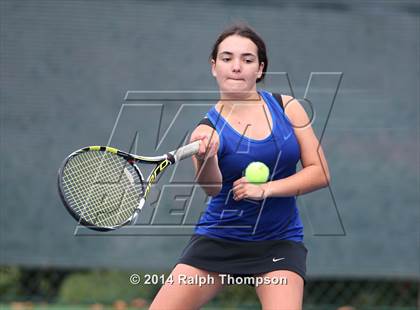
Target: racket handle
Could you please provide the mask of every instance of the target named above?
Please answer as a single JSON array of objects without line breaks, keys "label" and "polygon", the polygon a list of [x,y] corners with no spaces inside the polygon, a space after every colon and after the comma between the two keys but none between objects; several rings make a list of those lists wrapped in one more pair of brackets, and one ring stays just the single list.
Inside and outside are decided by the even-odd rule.
[{"label": "racket handle", "polygon": [[175,162],[182,160],[186,158],[190,157],[198,152],[200,144],[200,141],[195,141],[185,146],[181,147],[175,151],[171,151],[172,155],[174,155],[175,159]]}]

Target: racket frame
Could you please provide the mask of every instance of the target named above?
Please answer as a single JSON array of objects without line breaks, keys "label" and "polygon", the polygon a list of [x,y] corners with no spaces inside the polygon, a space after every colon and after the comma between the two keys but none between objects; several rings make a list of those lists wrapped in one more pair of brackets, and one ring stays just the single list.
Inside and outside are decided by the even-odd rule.
[{"label": "racket frame", "polygon": [[[133,225],[136,223],[139,214],[145,204],[146,198],[150,191],[152,186],[155,182],[160,174],[169,166],[183,159],[191,156],[197,152],[199,147],[199,141],[195,141],[195,142],[160,156],[143,156],[131,154],[109,146],[88,146],[75,151],[65,158],[58,171],[58,189],[59,195],[66,209],[77,222],[93,230],[102,231],[107,231],[114,230],[129,223]],[[139,201],[138,205],[131,216],[124,222],[118,225],[105,227],[101,226],[97,226],[87,221],[74,210],[65,196],[62,180],[63,172],[69,160],[78,155],[89,151],[94,151],[109,152],[125,159],[134,169],[139,176],[141,181],[141,185],[143,189],[143,194]],[[156,164],[146,180],[137,165],[138,163],[151,164]]]}]

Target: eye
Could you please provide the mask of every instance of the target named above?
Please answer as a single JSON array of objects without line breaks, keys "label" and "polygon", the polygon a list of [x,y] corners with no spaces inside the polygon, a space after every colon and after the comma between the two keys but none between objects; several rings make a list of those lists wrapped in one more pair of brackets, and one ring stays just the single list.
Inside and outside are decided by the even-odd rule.
[{"label": "eye", "polygon": [[245,63],[253,63],[254,61],[254,59],[250,58],[245,58],[244,62],[245,60]]},{"label": "eye", "polygon": [[224,62],[226,62],[230,61],[230,58],[229,57],[223,57],[220,59]]}]

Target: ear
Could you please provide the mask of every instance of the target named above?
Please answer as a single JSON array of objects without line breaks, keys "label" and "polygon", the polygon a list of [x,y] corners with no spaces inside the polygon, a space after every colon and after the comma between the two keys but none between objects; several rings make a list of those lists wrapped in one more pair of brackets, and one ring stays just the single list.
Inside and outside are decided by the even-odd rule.
[{"label": "ear", "polygon": [[265,65],[264,62],[261,62],[259,66],[259,69],[257,73],[257,77],[258,79],[261,78],[262,74],[263,74],[263,70]]},{"label": "ear", "polygon": [[216,64],[215,60],[211,59],[211,70],[213,77],[217,77],[217,75],[215,69]]}]

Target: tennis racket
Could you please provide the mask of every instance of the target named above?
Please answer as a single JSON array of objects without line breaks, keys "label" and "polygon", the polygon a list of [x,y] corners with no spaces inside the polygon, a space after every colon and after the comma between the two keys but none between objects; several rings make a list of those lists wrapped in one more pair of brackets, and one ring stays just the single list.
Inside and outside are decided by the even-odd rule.
[{"label": "tennis racket", "polygon": [[[92,229],[103,231],[113,230],[129,223],[134,224],[145,203],[146,198],[157,178],[166,168],[180,161],[197,153],[199,149],[200,142],[196,141],[178,149],[161,156],[152,157],[140,156],[124,152],[115,148],[102,146],[89,146],[76,151],[69,155],[64,161],[58,172],[58,188],[62,202],[71,215],[81,224]],[[138,165],[140,163],[156,165],[146,180]]]}]

